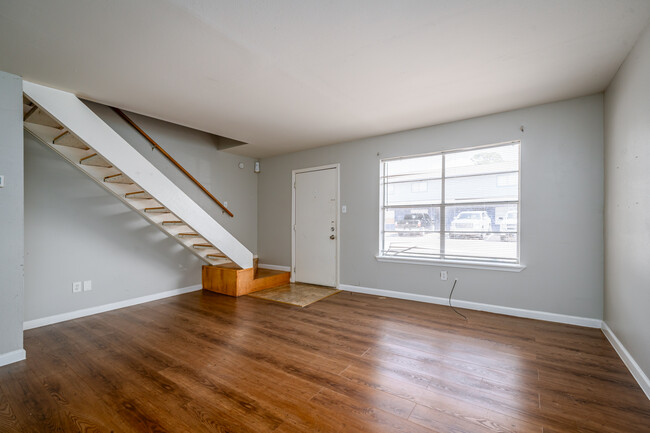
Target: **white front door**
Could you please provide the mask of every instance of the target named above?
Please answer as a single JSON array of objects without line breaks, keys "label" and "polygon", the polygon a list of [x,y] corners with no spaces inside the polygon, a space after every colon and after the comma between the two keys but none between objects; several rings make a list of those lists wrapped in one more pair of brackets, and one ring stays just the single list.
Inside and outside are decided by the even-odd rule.
[{"label": "white front door", "polygon": [[337,245],[338,229],[337,224],[338,198],[338,170],[336,167],[295,172],[295,184],[294,221],[295,226],[294,241],[294,280],[300,282],[329,286],[333,287],[337,285]]}]

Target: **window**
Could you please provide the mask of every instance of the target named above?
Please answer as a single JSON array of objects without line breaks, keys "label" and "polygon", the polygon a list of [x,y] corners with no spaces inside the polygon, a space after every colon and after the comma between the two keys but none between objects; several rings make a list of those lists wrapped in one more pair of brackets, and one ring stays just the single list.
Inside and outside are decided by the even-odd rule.
[{"label": "window", "polygon": [[460,261],[473,261],[519,264],[519,156],[520,142],[516,142],[417,156],[381,160],[381,219],[382,223],[380,253],[383,257],[420,258]]},{"label": "window", "polygon": [[426,181],[422,182],[415,182],[411,184],[411,191],[414,192],[427,192],[428,190],[428,185]]}]

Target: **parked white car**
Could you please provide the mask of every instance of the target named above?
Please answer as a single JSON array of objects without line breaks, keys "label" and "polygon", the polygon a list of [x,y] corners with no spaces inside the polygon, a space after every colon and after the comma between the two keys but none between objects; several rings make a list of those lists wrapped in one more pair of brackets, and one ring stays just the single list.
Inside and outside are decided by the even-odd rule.
[{"label": "parked white car", "polygon": [[492,221],[486,211],[462,211],[451,221],[451,228],[450,239],[469,237],[477,237],[484,240],[492,230]]},{"label": "parked white car", "polygon": [[501,240],[515,240],[518,229],[518,210],[512,210],[507,212],[504,218],[499,218],[499,228]]}]

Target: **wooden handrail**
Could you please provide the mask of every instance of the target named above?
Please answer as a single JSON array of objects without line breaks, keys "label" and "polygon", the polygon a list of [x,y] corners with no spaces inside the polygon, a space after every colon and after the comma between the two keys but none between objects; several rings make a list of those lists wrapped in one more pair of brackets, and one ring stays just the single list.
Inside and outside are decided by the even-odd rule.
[{"label": "wooden handrail", "polygon": [[115,107],[111,107],[114,111],[135,129],[157,149],[164,155],[191,180],[216,203],[220,206],[222,210],[230,216],[234,217],[233,213],[229,210],[215,197],[195,178],[170,155],[125,114],[119,109]]}]

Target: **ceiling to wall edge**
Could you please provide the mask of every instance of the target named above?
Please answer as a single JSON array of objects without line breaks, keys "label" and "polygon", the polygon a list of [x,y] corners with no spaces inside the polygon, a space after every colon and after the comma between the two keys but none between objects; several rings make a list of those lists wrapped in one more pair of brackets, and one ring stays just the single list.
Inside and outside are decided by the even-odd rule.
[{"label": "ceiling to wall edge", "polygon": [[[525,105],[504,111],[491,112],[467,118],[460,118],[443,122],[428,124],[413,128],[393,131],[384,134],[361,136],[349,140],[332,142],[313,146],[307,146],[289,151],[267,155],[257,155],[246,152],[245,148],[248,143],[202,130],[186,125],[177,123],[166,119],[154,117],[144,113],[140,113],[121,106],[116,107],[126,112],[168,123],[204,133],[214,137],[217,150],[237,155],[251,158],[261,160],[304,151],[340,144],[345,144],[367,139],[381,137],[438,126],[447,125],[474,119],[478,119],[495,115],[507,113],[530,108],[602,94],[606,92],[614,78],[612,78],[606,87],[599,91],[564,99],[551,100],[539,104]],[[83,101],[88,101],[104,105],[108,105],[105,102],[78,95],[76,96]]]}]

